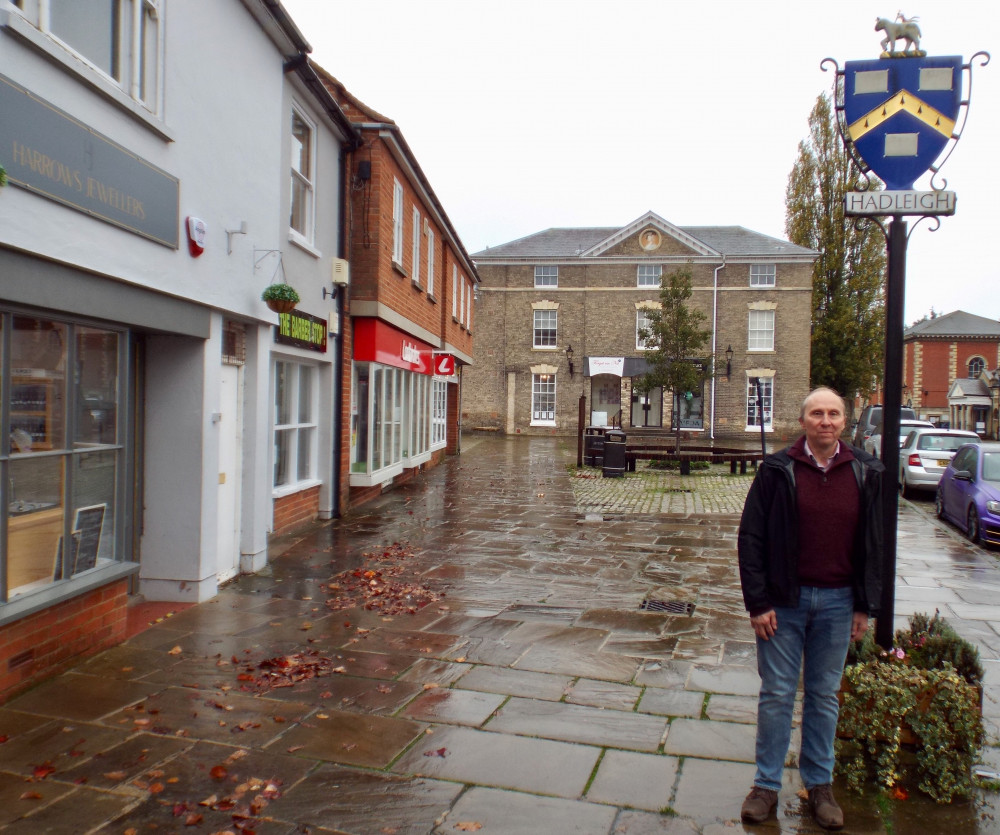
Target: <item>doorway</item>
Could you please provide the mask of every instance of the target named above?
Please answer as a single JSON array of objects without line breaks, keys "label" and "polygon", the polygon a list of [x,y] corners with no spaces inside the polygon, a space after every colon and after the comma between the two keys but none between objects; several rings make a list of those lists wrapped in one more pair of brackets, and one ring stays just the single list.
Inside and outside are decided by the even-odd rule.
[{"label": "doorway", "polygon": [[222,364],[220,372],[219,457],[219,472],[217,526],[217,576],[220,583],[238,575],[240,564],[240,542],[242,457],[240,453],[242,445],[242,365]]}]

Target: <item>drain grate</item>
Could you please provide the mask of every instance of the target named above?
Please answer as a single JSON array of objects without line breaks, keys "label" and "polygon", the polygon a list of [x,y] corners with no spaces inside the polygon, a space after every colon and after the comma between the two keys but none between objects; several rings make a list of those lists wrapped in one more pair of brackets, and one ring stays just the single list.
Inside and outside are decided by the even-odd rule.
[{"label": "drain grate", "polygon": [[646,599],[640,603],[640,610],[655,612],[664,612],[674,614],[682,614],[689,615],[693,613],[695,609],[695,604],[688,602],[668,600],[669,601]]}]

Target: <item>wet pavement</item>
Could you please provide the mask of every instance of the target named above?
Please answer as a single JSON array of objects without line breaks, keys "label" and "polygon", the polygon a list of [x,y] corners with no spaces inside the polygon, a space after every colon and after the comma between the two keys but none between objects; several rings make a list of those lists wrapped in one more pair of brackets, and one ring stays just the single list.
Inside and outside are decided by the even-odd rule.
[{"label": "wet pavement", "polygon": [[[794,766],[787,769],[777,816],[765,825],[743,828],[739,807],[752,781],[757,679],[752,635],[739,592],[734,553],[739,510],[752,477],[719,470],[686,477],[648,470],[613,480],[575,469],[575,450],[563,439],[465,438],[465,452],[350,516],[279,544],[285,551],[260,574],[235,580],[210,602],[181,611],[0,708],[0,829],[14,833],[382,833],[778,833],[819,833],[798,794],[801,784]],[[994,746],[1000,736],[1000,556],[973,546],[932,518],[929,500],[901,504],[896,614],[901,626],[910,612],[937,610],[980,648],[986,669],[984,712]],[[1000,833],[998,792],[982,790],[973,801],[940,806],[918,797],[879,805],[836,787],[852,833]],[[354,585],[381,582],[392,566],[399,595],[423,585],[437,598],[413,614],[330,607]],[[291,686],[262,688],[263,670],[277,670]],[[405,558],[379,561],[390,544],[402,543]],[[1000,748],[988,747],[982,760],[1000,771]],[[663,612],[640,609],[646,600],[662,603]]]}]

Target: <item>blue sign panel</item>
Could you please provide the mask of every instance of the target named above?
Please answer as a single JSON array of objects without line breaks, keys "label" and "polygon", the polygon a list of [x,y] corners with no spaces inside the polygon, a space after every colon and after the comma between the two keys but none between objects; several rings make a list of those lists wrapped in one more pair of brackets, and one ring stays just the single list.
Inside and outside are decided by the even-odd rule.
[{"label": "blue sign panel", "polygon": [[959,55],[936,57],[891,58],[847,62],[845,66],[845,94],[844,109],[849,135],[861,157],[890,190],[912,190],[915,180],[930,168],[952,138],[961,103],[962,59]]}]

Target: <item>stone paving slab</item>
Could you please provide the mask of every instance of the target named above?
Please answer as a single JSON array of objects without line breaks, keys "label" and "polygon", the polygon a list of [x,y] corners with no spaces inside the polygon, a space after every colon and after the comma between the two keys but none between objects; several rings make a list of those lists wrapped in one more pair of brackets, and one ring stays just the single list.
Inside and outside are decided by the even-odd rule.
[{"label": "stone paving slab", "polygon": [[439,835],[460,830],[509,835],[538,835],[542,833],[578,833],[582,835],[605,835],[614,823],[615,809],[590,803],[529,795],[489,788],[476,787],[461,797],[446,821],[433,831]]},{"label": "stone paving slab", "polygon": [[668,809],[680,763],[674,757],[614,750],[608,750],[602,759],[596,776],[587,793],[588,800],[630,808],[657,811]]},{"label": "stone paving slab", "polygon": [[461,688],[530,698],[558,701],[567,693],[573,682],[573,676],[557,675],[482,665],[476,667],[461,678],[459,683]]},{"label": "stone paving slab", "polygon": [[521,790],[527,792],[574,798],[581,796],[600,754],[600,748],[556,741],[523,737],[508,734],[445,726],[422,738],[391,767],[393,772],[481,785]]},{"label": "stone paving slab", "polygon": [[546,738],[641,751],[655,751],[659,746],[667,727],[666,721],[654,716],[561,703],[517,698],[511,698],[488,725],[488,730],[523,735],[542,736]]},{"label": "stone paving slab", "polygon": [[710,760],[728,760],[753,763],[756,727],[730,722],[679,718],[672,721],[664,748],[665,753],[681,756],[687,756]]}]

